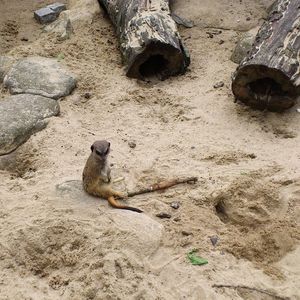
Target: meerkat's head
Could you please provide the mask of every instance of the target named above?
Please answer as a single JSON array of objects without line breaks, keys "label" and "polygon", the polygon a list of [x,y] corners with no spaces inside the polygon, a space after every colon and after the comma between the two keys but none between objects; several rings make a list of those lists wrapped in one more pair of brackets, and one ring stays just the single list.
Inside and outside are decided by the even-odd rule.
[{"label": "meerkat's head", "polygon": [[92,144],[91,149],[93,157],[97,160],[101,161],[105,161],[110,151],[110,142],[109,142],[105,140],[99,140],[101,141],[96,141]]}]

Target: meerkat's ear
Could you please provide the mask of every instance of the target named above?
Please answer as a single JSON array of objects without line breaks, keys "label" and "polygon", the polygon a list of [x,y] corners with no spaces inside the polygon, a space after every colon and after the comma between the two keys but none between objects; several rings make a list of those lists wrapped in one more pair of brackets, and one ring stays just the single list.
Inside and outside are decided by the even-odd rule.
[{"label": "meerkat's ear", "polygon": [[94,148],[93,144],[91,147],[91,151],[93,152]]}]

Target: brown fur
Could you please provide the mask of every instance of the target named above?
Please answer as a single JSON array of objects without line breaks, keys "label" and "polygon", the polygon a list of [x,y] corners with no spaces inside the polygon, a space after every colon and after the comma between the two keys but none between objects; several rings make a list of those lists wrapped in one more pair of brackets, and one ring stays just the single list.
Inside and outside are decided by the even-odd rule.
[{"label": "brown fur", "polygon": [[104,140],[100,141],[96,141],[91,147],[92,151],[87,161],[83,171],[83,187],[86,192],[94,196],[100,197],[108,200],[111,206],[116,208],[129,210],[137,212],[143,212],[136,208],[124,205],[119,204],[115,199],[115,197],[122,198],[126,197],[123,194],[112,189],[110,182],[111,180],[110,174],[110,170],[107,159],[110,149],[110,143]]}]

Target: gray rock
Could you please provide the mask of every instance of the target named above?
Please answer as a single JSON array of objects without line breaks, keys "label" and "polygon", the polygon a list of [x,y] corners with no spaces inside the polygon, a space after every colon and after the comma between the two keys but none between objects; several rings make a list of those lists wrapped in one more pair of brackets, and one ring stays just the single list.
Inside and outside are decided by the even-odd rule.
[{"label": "gray rock", "polygon": [[47,25],[44,29],[45,32],[52,32],[56,34],[58,40],[62,41],[70,38],[70,37],[74,30],[69,17],[69,11],[68,11],[61,13],[60,18],[51,24]]},{"label": "gray rock", "polygon": [[0,82],[2,82],[6,74],[7,73],[14,62],[14,59],[10,57],[2,56],[0,56]]},{"label": "gray rock", "polygon": [[219,240],[219,237],[217,236],[210,236],[210,240],[213,246],[216,246]]},{"label": "gray rock", "polygon": [[177,25],[181,25],[187,28],[191,28],[194,27],[194,22],[186,19],[177,15],[178,14],[172,13],[171,16],[176,23]]},{"label": "gray rock", "polygon": [[224,86],[224,82],[222,81],[215,83],[213,87],[216,89],[220,88]]},{"label": "gray rock", "polygon": [[173,202],[169,205],[174,209],[178,209],[180,207],[180,203],[178,202]]},{"label": "gray rock", "polygon": [[240,63],[247,55],[251,49],[257,33],[259,28],[260,27],[257,27],[241,35],[233,52],[230,59],[235,63],[240,64]]},{"label": "gray rock", "polygon": [[34,95],[23,94],[8,97],[0,102],[0,155],[7,154],[14,150],[23,143],[34,133],[41,130],[46,127],[48,118],[59,114],[59,104],[54,100],[40,96]]},{"label": "gray rock", "polygon": [[133,149],[136,148],[136,143],[133,141],[129,141],[128,143],[129,147]]},{"label": "gray rock", "polygon": [[[139,214],[127,210],[117,209],[110,207],[106,200],[91,196],[84,192],[82,185],[82,181],[78,180],[69,180],[57,185],[56,190],[57,197],[63,201],[67,201],[66,197],[72,200],[67,206],[72,209],[77,209],[84,212],[93,214],[98,211],[99,217],[95,221],[97,225],[97,233],[102,232],[100,242],[110,252],[115,253],[120,250],[120,242],[122,245],[122,253],[134,254],[143,259],[156,251],[160,245],[163,233],[163,226],[145,214]],[[109,234],[106,233],[109,227]]]},{"label": "gray rock", "polygon": [[54,59],[39,57],[29,57],[20,60],[11,67],[4,79],[4,85],[9,89],[12,94],[18,94],[23,93],[34,94],[55,99],[69,95],[76,86],[76,79],[70,72],[65,69]]},{"label": "gray rock", "polygon": [[163,219],[170,219],[171,218],[171,214],[165,212],[161,212],[161,213],[156,214],[156,217]]},{"label": "gray rock", "polygon": [[53,3],[55,4],[51,4],[46,7],[40,9],[34,12],[34,16],[37,21],[42,24],[44,24],[52,22],[56,20],[61,12],[67,9],[65,4],[57,3]]},{"label": "gray rock", "polygon": [[48,7],[44,7],[34,12],[34,17],[39,23],[44,24],[52,22],[56,20],[58,16],[58,14],[50,8]]},{"label": "gray rock", "polygon": [[99,203],[99,199],[98,199],[87,194],[84,190],[82,185],[82,181],[78,180],[69,180],[64,182],[57,185],[56,186],[56,190],[58,195],[64,197],[64,196],[68,196],[69,198],[76,199],[80,202],[84,203],[88,203],[93,205],[97,205]]},{"label": "gray rock", "polygon": [[55,13],[59,14],[63,11],[66,10],[66,5],[61,3],[53,3],[55,4],[51,4],[46,7],[49,8],[55,12]]}]

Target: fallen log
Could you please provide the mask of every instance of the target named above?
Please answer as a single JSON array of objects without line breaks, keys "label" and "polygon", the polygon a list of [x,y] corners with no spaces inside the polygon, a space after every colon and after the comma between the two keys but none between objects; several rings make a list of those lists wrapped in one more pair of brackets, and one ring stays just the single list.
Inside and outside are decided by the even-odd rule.
[{"label": "fallen log", "polygon": [[148,77],[156,76],[162,79],[166,78],[170,76],[184,73],[190,62],[190,57],[181,40],[175,22],[171,17],[168,0],[116,0],[112,1],[108,0],[99,0],[100,4],[108,14],[112,22],[116,29],[122,55],[127,71],[126,75],[129,77],[144,79]]},{"label": "fallen log", "polygon": [[300,93],[300,68],[299,64],[300,58],[300,7],[299,0],[277,0],[273,6],[266,21],[265,21],[257,34],[250,53],[243,59],[233,76],[232,89],[235,98],[254,108],[263,109],[267,109],[273,111],[280,111],[290,108],[296,103],[297,97]]}]

